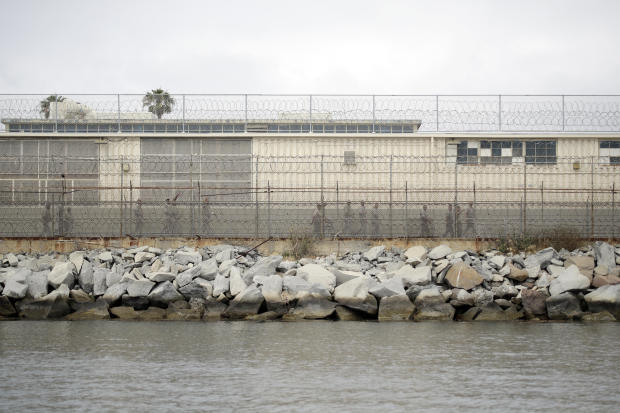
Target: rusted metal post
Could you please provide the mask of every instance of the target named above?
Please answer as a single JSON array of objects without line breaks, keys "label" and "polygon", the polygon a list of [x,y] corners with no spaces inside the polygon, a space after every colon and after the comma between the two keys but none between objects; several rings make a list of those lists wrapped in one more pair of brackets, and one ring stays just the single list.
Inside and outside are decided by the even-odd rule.
[{"label": "rusted metal post", "polygon": [[134,219],[133,212],[133,189],[132,182],[130,179],[129,186],[129,220],[128,231],[130,234],[134,232],[134,222],[133,217]]},{"label": "rusted metal post", "polygon": [[320,172],[320,191],[321,213],[321,237],[324,238],[325,236],[325,210],[324,193],[323,188],[324,190],[324,155],[321,155]]},{"label": "rusted metal post", "polygon": [[120,227],[119,229],[120,233],[119,235],[122,239],[123,235],[123,222],[124,218],[123,203],[123,196],[124,174],[124,159],[122,155],[121,157],[120,170],[120,201],[119,205],[120,215]]},{"label": "rusted metal post", "polygon": [[591,192],[590,215],[590,238],[592,239],[594,236],[594,224],[595,220],[594,215],[594,156],[592,156],[591,159]]},{"label": "rusted metal post", "polygon": [[612,226],[611,224],[612,232],[612,240],[616,239],[615,238],[615,183],[616,182],[612,183],[611,197],[612,211]]},{"label": "rusted metal post", "polygon": [[259,236],[259,185],[259,157],[257,154],[255,165],[255,186],[254,190],[255,202],[255,237],[258,238]]},{"label": "rusted metal post", "polygon": [[408,216],[408,183],[409,182],[405,181],[405,188],[404,186],[405,192],[405,203],[404,207],[405,227],[406,232],[405,234],[405,238],[407,242],[410,234],[410,230]]},{"label": "rusted metal post", "polygon": [[268,179],[267,186],[267,218],[268,224],[267,228],[268,232],[268,238],[271,238],[271,193],[270,182]]},{"label": "rusted metal post", "polygon": [[527,163],[524,162],[523,177],[523,214],[522,219],[523,217],[522,228],[522,234],[524,237],[527,232]]},{"label": "rusted metal post", "polygon": [[393,238],[393,155],[390,155],[389,174],[390,172],[389,179],[389,230],[390,238]]}]

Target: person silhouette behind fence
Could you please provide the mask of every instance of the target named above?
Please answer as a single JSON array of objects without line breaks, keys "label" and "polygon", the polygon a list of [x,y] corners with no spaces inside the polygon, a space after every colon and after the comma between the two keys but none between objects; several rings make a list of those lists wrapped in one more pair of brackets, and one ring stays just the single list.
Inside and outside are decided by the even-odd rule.
[{"label": "person silhouette behind fence", "polygon": [[379,211],[379,207],[378,203],[375,203],[371,212],[371,225],[372,235],[376,237],[380,236],[380,224]]},{"label": "person silhouette behind fence", "polygon": [[66,213],[64,217],[64,235],[69,235],[72,233],[74,224],[71,207],[66,208]]},{"label": "person silhouette behind fence", "polygon": [[321,237],[321,221],[322,223],[321,204],[317,204],[312,216],[311,222],[313,229],[313,233],[314,237],[319,238]]},{"label": "person silhouette behind fence", "polygon": [[202,218],[201,222],[202,226],[201,230],[202,234],[207,235],[211,233],[211,224],[214,214],[211,209],[208,197],[205,197],[202,206]]},{"label": "person silhouette behind fence", "polygon": [[163,233],[170,235],[174,233],[176,218],[176,213],[174,205],[171,199],[168,198],[164,201],[166,202],[164,214],[165,218],[164,229]]},{"label": "person silhouette behind fence", "polygon": [[52,221],[51,206],[49,202],[45,202],[45,208],[41,217],[42,229],[42,236],[44,237],[48,237],[52,235],[51,224]]},{"label": "person silhouette behind fence", "polygon": [[359,231],[358,233],[360,237],[365,237],[367,234],[367,216],[366,212],[365,203],[366,202],[362,201],[360,203],[360,208],[358,213],[359,219]]},{"label": "person silhouette behind fence", "polygon": [[429,214],[427,205],[424,204],[420,213],[420,233],[421,237],[427,238],[431,236],[431,232],[432,220]]},{"label": "person silhouette behind fence", "polygon": [[473,204],[474,203],[470,202],[466,211],[465,212],[465,235],[475,237],[475,230],[474,226],[475,216],[475,212],[473,208]]},{"label": "person silhouette behind fence", "polygon": [[353,212],[352,209],[351,205],[351,201],[347,201],[344,208],[343,217],[343,224],[342,233],[343,235],[348,237],[352,235]]},{"label": "person silhouette behind fence", "polygon": [[453,238],[454,236],[454,218],[453,213],[452,204],[448,204],[448,210],[446,214],[445,223],[446,221],[446,226],[445,230],[444,237],[449,238]]},{"label": "person silhouette behind fence", "polygon": [[142,203],[141,199],[138,199],[136,209],[134,213],[134,221],[135,225],[134,230],[136,236],[140,236],[143,234],[144,216],[142,207]]},{"label": "person silhouette behind fence", "polygon": [[457,205],[455,210],[456,226],[456,237],[462,237],[463,235],[463,228],[462,221],[460,217],[462,210],[460,206],[461,205]]}]

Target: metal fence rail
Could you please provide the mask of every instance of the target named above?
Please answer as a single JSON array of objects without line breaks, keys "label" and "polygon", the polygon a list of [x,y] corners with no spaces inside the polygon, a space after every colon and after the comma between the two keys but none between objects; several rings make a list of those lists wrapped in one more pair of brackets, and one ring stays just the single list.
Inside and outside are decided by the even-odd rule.
[{"label": "metal fence rail", "polygon": [[[241,130],[231,129],[231,133],[248,131],[248,123],[266,121],[305,120],[311,125],[326,121],[347,123],[361,121],[376,123],[389,120],[410,120],[421,121],[420,132],[502,131],[605,132],[620,132],[620,95],[339,95],[276,95],[254,94],[219,95],[209,94],[171,94],[167,108],[158,120],[156,110],[143,103],[144,95],[130,94],[62,94],[0,94],[0,119],[13,122],[37,120],[45,120],[46,125],[38,132],[56,132],[61,124],[64,132],[90,132],[84,125],[103,121],[111,132],[134,131],[126,126],[137,121],[150,125],[139,133],[171,132],[163,126],[167,122],[176,121],[174,132],[193,132],[192,121],[237,121],[246,125]],[[61,96],[66,101],[64,105],[45,103],[50,96]],[[0,131],[7,131],[6,126],[1,124]],[[300,131],[310,133],[312,127]]]},{"label": "metal fence rail", "polygon": [[354,162],[341,156],[261,157],[246,155],[188,156],[160,155],[157,159],[148,158],[148,168],[142,159],[96,159],[63,157],[31,159],[27,157],[0,157],[0,237],[109,237],[128,236],[239,237],[287,237],[294,233],[305,233],[324,238],[412,238],[416,237],[481,238],[537,234],[559,229],[584,238],[616,237],[616,189],[620,175],[616,166],[594,158],[558,158],[554,164],[462,165],[441,157],[408,157],[400,156],[356,157]]}]

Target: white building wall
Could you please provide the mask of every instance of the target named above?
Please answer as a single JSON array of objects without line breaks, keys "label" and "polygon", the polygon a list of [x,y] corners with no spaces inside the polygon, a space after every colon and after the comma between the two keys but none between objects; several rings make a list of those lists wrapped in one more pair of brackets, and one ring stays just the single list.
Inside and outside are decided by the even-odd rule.
[{"label": "white building wall", "polygon": [[[130,193],[129,186],[140,187],[140,137],[131,136],[131,137],[110,138],[102,140],[100,147],[100,187],[104,188],[100,194],[100,201],[120,201],[120,191],[111,188],[126,188],[123,192],[123,199],[127,201],[130,199]],[[134,190],[132,196],[134,201],[139,198],[139,190]]]}]

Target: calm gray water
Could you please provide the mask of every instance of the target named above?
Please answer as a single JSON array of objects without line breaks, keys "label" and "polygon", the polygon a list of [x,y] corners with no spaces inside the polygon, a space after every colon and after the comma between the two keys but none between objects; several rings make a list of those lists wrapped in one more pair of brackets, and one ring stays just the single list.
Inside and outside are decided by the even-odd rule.
[{"label": "calm gray water", "polygon": [[436,323],[308,322],[287,323],[221,322],[130,322],[108,321],[64,322],[0,321],[0,411],[94,410],[101,411],[168,411],[172,409],[199,411],[250,411],[273,412],[306,411],[561,411],[620,411],[620,323],[583,324],[579,323]]}]

